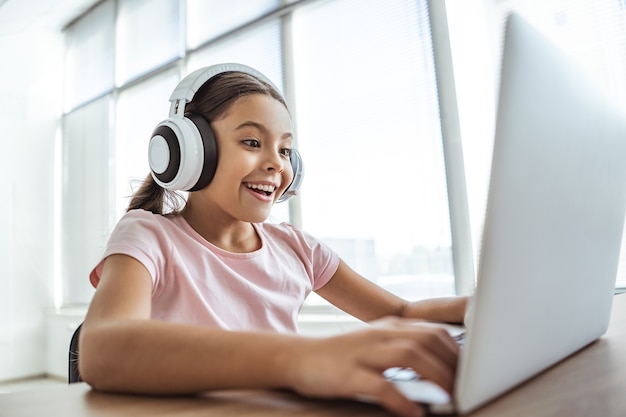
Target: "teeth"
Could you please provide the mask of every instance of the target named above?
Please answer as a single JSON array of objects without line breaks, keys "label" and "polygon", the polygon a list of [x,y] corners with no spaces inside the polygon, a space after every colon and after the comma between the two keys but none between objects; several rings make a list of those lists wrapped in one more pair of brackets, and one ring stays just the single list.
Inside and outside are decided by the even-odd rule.
[{"label": "teeth", "polygon": [[249,188],[254,189],[256,189],[262,191],[271,193],[272,192],[275,190],[275,186],[269,185],[257,184],[253,184],[249,183],[245,185]]}]

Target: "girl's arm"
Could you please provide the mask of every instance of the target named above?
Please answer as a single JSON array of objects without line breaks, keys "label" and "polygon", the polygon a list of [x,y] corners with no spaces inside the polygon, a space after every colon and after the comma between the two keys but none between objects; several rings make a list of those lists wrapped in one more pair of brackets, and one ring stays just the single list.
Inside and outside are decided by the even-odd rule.
[{"label": "girl's arm", "polygon": [[276,372],[282,359],[277,353],[282,345],[289,346],[294,336],[228,332],[221,330],[150,320],[152,281],[148,272],[136,259],[123,255],[113,255],[106,259],[100,281],[81,330],[79,367],[82,378],[96,389],[148,393],[193,393],[218,388],[286,386],[281,372]]},{"label": "girl's arm", "polygon": [[105,262],[101,279],[81,330],[79,366],[82,378],[96,389],[111,391],[156,394],[196,393],[216,389],[243,388],[288,388],[308,396],[354,398],[360,396],[371,398],[398,415],[410,416],[421,411],[419,405],[407,399],[382,375],[382,371],[391,367],[410,367],[451,392],[459,349],[445,331],[431,326],[409,326],[401,321],[329,338],[312,338],[271,333],[236,332],[150,320],[152,282],[148,272],[137,260],[124,255],[111,255]]},{"label": "girl's arm", "polygon": [[403,299],[389,292],[358,274],[342,261],[333,277],[325,286],[315,292],[337,307],[356,317],[368,322],[389,316],[412,318],[437,322],[454,323],[463,323],[468,300],[468,297],[445,297],[428,299],[412,302]]}]

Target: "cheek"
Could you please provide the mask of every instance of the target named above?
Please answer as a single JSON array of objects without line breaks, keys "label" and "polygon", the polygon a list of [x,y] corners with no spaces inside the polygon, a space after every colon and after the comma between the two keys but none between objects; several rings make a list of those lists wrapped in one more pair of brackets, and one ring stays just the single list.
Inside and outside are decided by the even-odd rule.
[{"label": "cheek", "polygon": [[290,163],[287,163],[283,172],[282,178],[283,180],[282,188],[284,190],[290,185],[294,178],[294,173],[292,167]]},{"label": "cheek", "polygon": [[248,163],[247,159],[244,157],[233,158],[235,157],[228,157],[231,156],[227,154],[220,157],[215,174],[215,178],[219,177],[223,180],[227,181],[231,181],[236,180],[243,175],[247,169]]},{"label": "cheek", "polygon": [[241,182],[241,177],[236,172],[236,167],[232,164],[218,164],[215,174],[209,186],[214,190],[222,190],[218,193],[223,194],[226,190],[233,189],[239,183]]}]

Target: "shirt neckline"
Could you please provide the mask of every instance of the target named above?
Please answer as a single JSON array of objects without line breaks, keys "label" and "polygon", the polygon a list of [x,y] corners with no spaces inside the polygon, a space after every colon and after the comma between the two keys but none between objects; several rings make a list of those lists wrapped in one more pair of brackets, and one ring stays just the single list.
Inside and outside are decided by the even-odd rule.
[{"label": "shirt neckline", "polygon": [[185,231],[187,233],[195,240],[212,251],[226,257],[237,258],[252,258],[261,255],[265,250],[265,237],[259,225],[255,223],[251,223],[261,242],[261,247],[258,249],[251,252],[233,252],[223,249],[208,241],[191,226],[182,215],[177,215],[175,219]]}]

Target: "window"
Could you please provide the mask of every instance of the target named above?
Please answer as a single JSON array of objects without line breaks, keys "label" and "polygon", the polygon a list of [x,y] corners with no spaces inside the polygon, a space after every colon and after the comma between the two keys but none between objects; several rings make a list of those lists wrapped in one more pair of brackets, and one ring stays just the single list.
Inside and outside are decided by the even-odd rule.
[{"label": "window", "polygon": [[395,293],[413,299],[454,294],[449,216],[432,47],[426,2],[397,0],[384,2],[355,0],[319,1],[294,13],[292,22],[293,62],[299,147],[307,166],[302,195],[303,228],[330,244],[356,271]]},{"label": "window", "polygon": [[281,41],[281,28],[279,19],[274,19],[260,26],[246,29],[240,32],[211,44],[190,54],[187,66],[188,72],[201,67],[224,62],[235,62],[250,66],[258,70],[268,77],[283,92],[283,84]]},{"label": "window", "polygon": [[[79,129],[84,110],[69,112],[64,118],[78,125],[64,143],[75,152],[92,152],[80,162],[67,162],[75,173],[80,163],[97,170],[96,181],[76,175],[66,176],[63,212],[71,213],[70,204],[83,199],[92,190],[99,190],[101,204],[90,228],[69,235],[65,246],[75,254],[102,247],[106,239],[89,243],[94,249],[81,248],[87,235],[105,236],[125,209],[136,182],[149,173],[144,155],[148,136],[158,122],[167,116],[167,98],[182,74],[218,62],[240,62],[256,68],[267,75],[285,93],[294,116],[297,143],[304,158],[306,172],[300,202],[276,205],[269,221],[301,221],[304,228],[328,243],[357,271],[404,297],[417,298],[454,293],[449,215],[431,39],[426,1],[321,0],[283,6],[277,1],[255,2],[255,7],[221,7],[219,2],[184,1],[187,20],[179,30],[179,2],[139,2],[109,0],[103,4],[109,14],[107,19],[89,14],[68,29],[68,40],[80,36],[84,21],[104,26],[98,36],[113,39],[112,27],[117,26],[115,49],[106,49],[106,62],[116,62],[116,86],[111,86],[111,67],[106,71],[113,107],[90,115],[108,123],[96,138]],[[90,256],[74,279],[86,283],[87,266],[95,262]],[[66,302],[84,302],[86,297],[69,296]],[[87,52],[83,48],[74,54],[78,63]],[[186,36],[187,51],[180,49],[182,34]],[[145,43],[158,43],[159,48],[144,48]],[[296,207],[300,216],[294,217],[289,207]],[[65,159],[78,157],[67,150]],[[65,229],[76,228],[77,222]]]},{"label": "window", "polygon": [[[66,29],[67,54],[62,142],[63,163],[61,207],[62,274],[63,304],[88,303],[92,292],[86,275],[95,264],[113,225],[125,208],[135,180],[142,180],[148,172],[145,154],[149,134],[157,123],[167,117],[169,96],[180,77],[199,67],[225,61],[246,63],[265,73],[285,94],[293,115],[297,142],[305,162],[305,176],[300,199],[276,206],[270,221],[294,221],[329,244],[359,272],[401,296],[414,299],[454,293],[450,216],[428,5],[427,0],[337,0],[229,2],[191,0],[155,1],[105,0]],[[449,27],[454,56],[460,120],[463,136],[473,234],[480,237],[488,176],[497,75],[495,55],[486,53],[493,39],[491,16],[501,25],[504,11],[516,7],[579,56],[590,71],[596,71],[622,103],[626,103],[626,40],[626,13],[623,0],[556,1],[504,0],[480,3],[450,0]],[[626,264],[620,268],[620,284],[626,285]]]},{"label": "window", "polygon": [[61,250],[62,296],[64,304],[88,304],[94,291],[88,280],[88,274],[98,261],[103,250],[112,224],[113,191],[112,172],[109,163],[112,159],[110,114],[111,100],[108,95],[65,115],[63,122],[63,157],[62,180]]},{"label": "window", "polygon": [[114,6],[112,0],[101,4],[73,25],[66,33],[65,98],[64,96],[65,110],[68,111],[85,102],[111,90],[113,86],[114,20]]},{"label": "window", "polygon": [[168,0],[118,0],[118,8],[116,42],[116,84],[120,86],[136,77],[165,63],[173,61],[183,55],[183,44],[180,25],[181,19],[180,2]]},{"label": "window", "polygon": [[218,0],[187,0],[187,27],[188,31],[187,40],[188,48],[194,50],[206,42],[210,41],[260,17],[278,8],[281,2],[280,0],[257,0],[253,1],[241,0],[230,0],[225,8],[225,2]]}]

